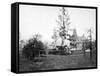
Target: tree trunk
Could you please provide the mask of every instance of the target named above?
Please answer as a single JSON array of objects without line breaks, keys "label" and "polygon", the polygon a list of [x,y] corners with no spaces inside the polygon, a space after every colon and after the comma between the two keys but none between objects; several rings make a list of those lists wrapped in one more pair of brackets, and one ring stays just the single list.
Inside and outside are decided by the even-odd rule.
[{"label": "tree trunk", "polygon": [[64,39],[62,37],[62,41],[61,46],[64,46]]}]

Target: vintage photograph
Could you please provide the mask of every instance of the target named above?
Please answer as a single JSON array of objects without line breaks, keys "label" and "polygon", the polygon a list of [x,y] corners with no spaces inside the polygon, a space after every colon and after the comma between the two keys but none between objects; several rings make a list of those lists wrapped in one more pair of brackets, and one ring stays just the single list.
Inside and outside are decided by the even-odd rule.
[{"label": "vintage photograph", "polygon": [[97,55],[96,42],[96,9],[92,8],[83,8],[77,7],[51,6],[32,5],[19,5],[19,53],[18,51],[19,57],[19,72],[30,71],[56,70],[65,69],[69,69],[88,68],[92,68],[97,66],[97,62],[96,59]]}]

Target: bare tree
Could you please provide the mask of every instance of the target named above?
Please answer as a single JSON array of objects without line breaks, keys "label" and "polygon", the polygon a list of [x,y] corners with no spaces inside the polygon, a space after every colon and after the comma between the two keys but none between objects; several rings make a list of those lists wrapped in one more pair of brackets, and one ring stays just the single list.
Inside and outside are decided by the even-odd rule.
[{"label": "bare tree", "polygon": [[19,31],[19,49],[22,49],[23,48],[25,44],[25,40],[21,39],[21,33]]},{"label": "bare tree", "polygon": [[52,38],[54,40],[53,44],[52,42],[54,49],[56,46],[58,37],[57,32],[57,30],[55,28],[54,30],[53,33],[54,31]]},{"label": "bare tree", "polygon": [[92,60],[92,36],[93,30],[91,28],[88,30],[89,36],[88,34],[89,41],[89,43],[90,47],[89,45],[90,49],[90,60]]}]

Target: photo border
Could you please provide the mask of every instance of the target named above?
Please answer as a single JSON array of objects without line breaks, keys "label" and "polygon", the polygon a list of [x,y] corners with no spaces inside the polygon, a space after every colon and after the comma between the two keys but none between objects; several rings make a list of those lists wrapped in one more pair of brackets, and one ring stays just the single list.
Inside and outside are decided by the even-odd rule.
[{"label": "photo border", "polygon": [[[97,69],[98,61],[97,62],[98,58],[97,60],[98,54],[98,37],[97,39],[98,35],[97,37],[98,33],[98,29],[97,31],[98,27],[97,28],[98,23],[98,7],[87,6],[83,6],[69,5],[54,4],[50,4],[36,3],[32,3],[20,2],[16,2],[12,4],[11,5],[11,31],[12,29],[11,34],[11,71],[15,73],[28,73],[43,72],[49,72],[60,71],[64,71],[69,70],[67,71],[72,70],[76,70],[91,69]],[[95,25],[96,29],[96,67],[90,67],[78,68],[74,68],[60,69],[45,70],[28,71],[19,71],[19,11],[20,13],[19,9],[19,5],[30,5],[39,6],[43,6],[58,7],[65,7],[78,8],[93,9],[97,10],[96,11],[96,27]],[[14,24],[15,26],[16,27],[13,26]]]}]

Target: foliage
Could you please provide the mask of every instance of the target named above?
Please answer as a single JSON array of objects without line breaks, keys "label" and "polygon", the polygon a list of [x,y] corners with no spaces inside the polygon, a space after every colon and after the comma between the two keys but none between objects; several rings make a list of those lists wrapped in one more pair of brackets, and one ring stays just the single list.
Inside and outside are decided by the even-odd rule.
[{"label": "foliage", "polygon": [[32,39],[29,39],[27,44],[24,46],[23,51],[23,55],[27,58],[31,60],[35,58],[33,57],[39,56],[40,53],[41,52],[39,51],[44,49],[44,46],[42,42],[38,39],[39,37],[39,35],[34,35]]},{"label": "foliage", "polygon": [[96,50],[96,46],[95,41],[91,41],[91,43],[89,40],[84,42],[85,46],[84,48],[86,49],[95,50]]},{"label": "foliage", "polygon": [[59,30],[58,28],[59,35],[62,40],[61,46],[64,46],[64,40],[68,38],[66,37],[69,37],[69,34],[68,34],[70,22],[69,23],[70,17],[69,19],[68,11],[66,11],[66,10],[63,6],[61,10],[60,9],[61,13],[58,17],[57,24],[58,22]]}]

